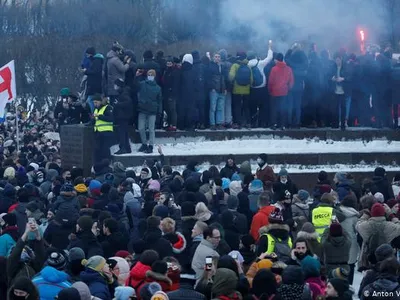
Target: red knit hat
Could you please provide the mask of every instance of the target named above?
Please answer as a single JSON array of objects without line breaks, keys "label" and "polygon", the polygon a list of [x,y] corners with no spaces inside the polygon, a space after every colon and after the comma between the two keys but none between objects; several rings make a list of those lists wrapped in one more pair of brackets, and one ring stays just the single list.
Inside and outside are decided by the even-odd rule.
[{"label": "red knit hat", "polygon": [[335,222],[330,225],[330,234],[333,238],[334,237],[342,236],[343,234],[342,226],[338,223]]},{"label": "red knit hat", "polygon": [[125,250],[121,250],[117,252],[116,252],[115,256],[123,258],[125,258],[131,254],[127,251]]},{"label": "red knit hat", "polygon": [[382,204],[380,203],[376,203],[372,206],[371,211],[371,216],[374,217],[380,217],[385,216],[385,210]]}]

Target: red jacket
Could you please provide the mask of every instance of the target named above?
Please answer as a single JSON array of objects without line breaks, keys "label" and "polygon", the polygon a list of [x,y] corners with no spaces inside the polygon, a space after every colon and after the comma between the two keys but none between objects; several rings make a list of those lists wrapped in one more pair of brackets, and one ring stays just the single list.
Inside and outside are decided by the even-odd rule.
[{"label": "red jacket", "polygon": [[139,292],[139,291],[143,285],[147,283],[147,279],[146,272],[151,271],[151,267],[143,264],[139,262],[131,269],[130,274],[127,279],[125,285],[133,287],[137,293],[138,299],[140,299]]},{"label": "red jacket", "polygon": [[278,61],[271,71],[268,82],[268,89],[271,96],[276,97],[283,96],[287,96],[290,90],[294,84],[294,79],[292,69],[286,65],[286,63]]},{"label": "red jacket", "polygon": [[250,233],[253,238],[257,241],[259,238],[259,230],[260,228],[269,224],[268,218],[271,213],[275,210],[275,207],[271,205],[260,208],[259,210],[254,216],[251,225]]}]

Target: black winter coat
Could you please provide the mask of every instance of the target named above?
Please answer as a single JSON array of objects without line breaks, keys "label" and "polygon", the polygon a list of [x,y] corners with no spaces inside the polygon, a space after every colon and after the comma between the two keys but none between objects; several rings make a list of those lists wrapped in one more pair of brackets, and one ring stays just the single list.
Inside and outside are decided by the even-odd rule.
[{"label": "black winter coat", "polygon": [[76,238],[72,239],[71,240],[68,249],[75,248],[73,247],[78,247],[82,249],[85,253],[85,255],[87,259],[93,256],[97,255],[104,256],[103,254],[103,250],[101,246],[96,237],[91,231],[83,231],[85,232],[80,232],[76,234]]},{"label": "black winter coat", "polygon": [[294,79],[294,85],[292,89],[292,90],[296,91],[300,91],[303,90],[304,82],[306,78],[307,75],[308,61],[307,57],[304,52],[305,51],[299,50],[294,51],[290,49],[286,54],[285,59],[286,62],[288,66],[292,68]]},{"label": "black winter coat", "polygon": [[155,250],[159,255],[160,259],[162,259],[168,256],[173,256],[173,251],[170,242],[163,238],[162,239],[162,235],[161,230],[157,229],[155,230],[151,230],[146,232],[144,237],[144,241],[146,246],[146,250]]},{"label": "black winter coat", "polygon": [[229,166],[228,163],[221,169],[220,173],[220,177],[222,178],[226,178],[231,179],[233,174],[235,173],[239,173],[240,171],[238,167],[237,167],[235,163],[233,166]]},{"label": "black winter coat", "polygon": [[181,81],[180,92],[180,99],[183,105],[188,108],[192,109],[192,104],[194,100],[194,92],[196,84],[196,74],[191,64],[187,62],[182,63],[181,73],[181,77],[180,83]]},{"label": "black winter coat", "polygon": [[131,118],[133,114],[133,101],[131,97],[131,89],[129,86],[125,86],[120,92],[119,97],[118,95],[117,101],[114,105],[114,116],[115,124],[119,124],[124,122],[128,122]]},{"label": "black winter coat", "polygon": [[101,244],[101,245],[103,249],[104,257],[108,258],[111,257],[115,256],[116,252],[120,250],[127,250],[127,239],[119,232],[115,232],[110,235],[105,237],[105,239]]},{"label": "black winter coat", "polygon": [[175,98],[175,99],[179,97],[180,87],[181,81],[180,83],[181,78],[180,69],[179,69],[175,67],[170,67],[165,70],[165,72],[163,78],[163,97],[166,99],[171,98]]},{"label": "black winter coat", "polygon": [[206,82],[205,79],[205,65],[199,60],[194,60],[193,64],[193,68],[195,75],[195,94],[199,97],[204,97],[205,95]]},{"label": "black winter coat", "polygon": [[89,68],[86,70],[84,74],[87,75],[87,89],[86,94],[89,95],[93,95],[98,93],[101,94],[102,92],[102,75],[104,59],[103,55],[99,54],[97,54],[91,58],[90,59],[91,63]]},{"label": "black winter coat", "polygon": [[390,81],[392,92],[392,104],[400,104],[400,63],[398,63],[394,65],[391,71],[391,83]]}]

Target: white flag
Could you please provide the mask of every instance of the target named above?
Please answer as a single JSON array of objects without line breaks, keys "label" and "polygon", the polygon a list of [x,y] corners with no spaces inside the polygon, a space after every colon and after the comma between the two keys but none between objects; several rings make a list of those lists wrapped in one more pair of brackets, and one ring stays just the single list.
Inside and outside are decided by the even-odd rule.
[{"label": "white flag", "polygon": [[16,97],[16,86],[15,67],[14,60],[4,66],[0,68],[0,117],[4,117],[5,108],[6,104],[12,102]]}]

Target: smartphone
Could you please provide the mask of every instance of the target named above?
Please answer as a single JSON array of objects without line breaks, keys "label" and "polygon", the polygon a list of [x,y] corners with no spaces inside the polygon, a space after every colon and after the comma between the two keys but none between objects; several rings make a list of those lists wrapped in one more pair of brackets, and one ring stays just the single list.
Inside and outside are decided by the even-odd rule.
[{"label": "smartphone", "polygon": [[174,205],[174,198],[172,194],[169,198],[168,202],[168,206],[171,207]]},{"label": "smartphone", "polygon": [[238,258],[238,254],[236,253],[232,253],[232,255],[231,255],[233,259],[237,260]]},{"label": "smartphone", "polygon": [[211,179],[209,181],[210,186],[212,187],[214,185],[214,181],[215,180]]},{"label": "smartphone", "polygon": [[210,256],[206,257],[206,262],[205,267],[206,265],[206,270],[209,271],[212,269],[212,258],[213,257]]},{"label": "smartphone", "polygon": [[338,221],[337,217],[335,216],[337,215],[332,215],[331,219],[332,223],[337,223]]}]

